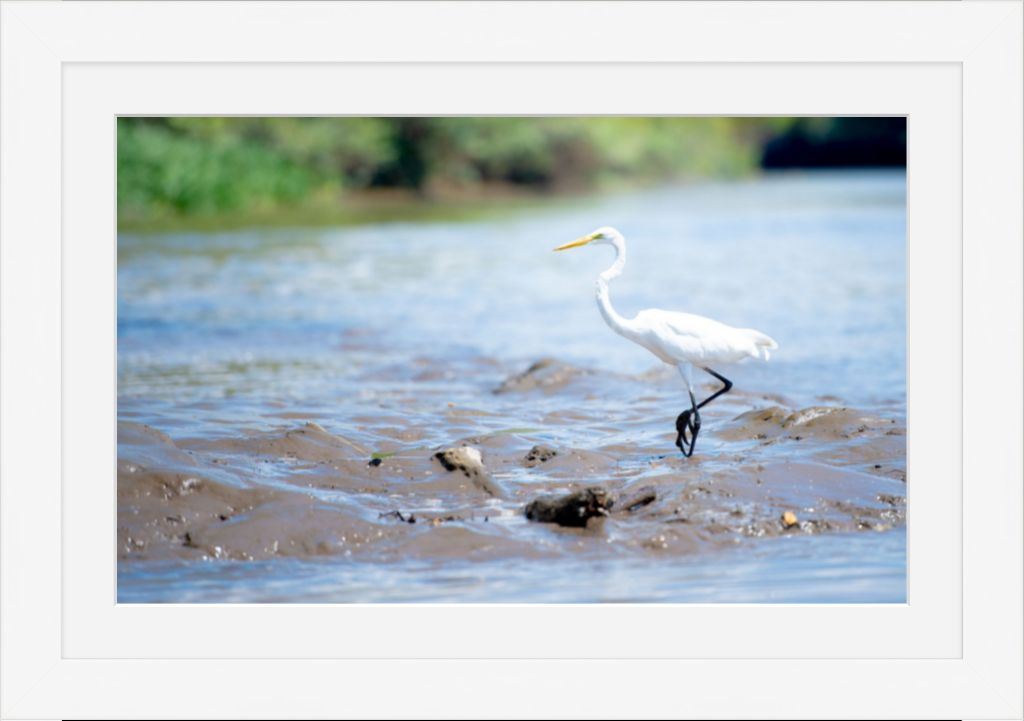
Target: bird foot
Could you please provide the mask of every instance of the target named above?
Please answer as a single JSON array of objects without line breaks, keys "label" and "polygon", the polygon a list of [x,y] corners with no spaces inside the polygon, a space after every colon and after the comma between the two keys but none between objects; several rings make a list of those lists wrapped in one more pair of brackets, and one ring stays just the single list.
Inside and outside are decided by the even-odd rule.
[{"label": "bird foot", "polygon": [[691,409],[682,412],[676,420],[677,438],[675,442],[685,457],[691,457],[693,453],[696,440],[701,427],[701,421],[699,413]]}]

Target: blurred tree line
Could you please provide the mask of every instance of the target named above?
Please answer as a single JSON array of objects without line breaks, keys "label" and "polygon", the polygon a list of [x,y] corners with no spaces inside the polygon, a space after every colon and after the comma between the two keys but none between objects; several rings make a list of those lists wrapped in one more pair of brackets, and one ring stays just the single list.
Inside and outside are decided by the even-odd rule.
[{"label": "blurred tree line", "polygon": [[[650,182],[672,179],[739,176],[762,167],[901,164],[905,148],[904,118],[454,117],[352,117],[330,118],[286,117],[124,117],[117,121],[118,217],[138,220],[161,215],[183,216],[245,211],[308,203],[335,203],[345,192],[393,187],[428,196],[456,195],[484,187],[573,190],[604,186],[616,182]],[[846,150],[835,155],[837,143]]]}]

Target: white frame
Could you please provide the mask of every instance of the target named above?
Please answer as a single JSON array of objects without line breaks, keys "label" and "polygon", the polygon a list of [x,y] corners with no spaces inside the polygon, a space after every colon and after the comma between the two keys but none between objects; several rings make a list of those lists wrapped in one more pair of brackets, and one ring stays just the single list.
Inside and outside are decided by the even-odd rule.
[{"label": "white frame", "polygon": [[[4,3],[2,7],[2,307],[2,466],[1,712],[4,718],[103,715],[445,715],[800,716],[859,715],[1021,718],[1022,692],[1022,319],[1021,3],[1014,0],[961,3],[386,3]],[[790,658],[766,631],[746,645],[728,638],[729,658],[644,661],[371,661],[355,659],[282,660],[255,643],[235,647],[236,660],[166,651],[164,660],[142,651],[155,609],[132,608],[137,645],[108,654],[88,631],[94,608],[80,619],[75,572],[62,566],[77,550],[61,543],[62,533],[79,515],[75,489],[61,483],[80,425],[69,425],[66,384],[79,369],[62,361],[62,348],[79,343],[74,287],[89,241],[67,210],[89,174],[72,163],[62,167],[62,149],[77,131],[63,114],[77,102],[67,85],[69,75],[98,62],[148,77],[163,71],[152,62],[200,63],[212,61],[239,63],[464,63],[467,69],[485,63],[785,63],[792,66],[935,63],[957,67],[962,77],[963,355],[938,412],[963,392],[963,464],[961,636],[889,658],[824,658],[821,652]],[[230,607],[220,612],[283,625],[319,609],[270,610]],[[473,112],[474,97],[456,108],[422,95],[423,112]],[[478,643],[446,653],[434,643],[430,656],[486,657],[488,649]],[[577,656],[668,656],[674,653],[602,652],[595,647]],[[739,99],[715,107],[716,114],[751,111]],[[465,624],[475,611],[457,610],[437,618]],[[728,609],[739,624],[756,617],[757,609]],[[530,617],[539,624],[557,611],[542,607]],[[793,643],[799,646],[799,616],[790,614]],[[391,608],[372,609],[385,624]],[[285,89],[270,82],[290,109]]]}]

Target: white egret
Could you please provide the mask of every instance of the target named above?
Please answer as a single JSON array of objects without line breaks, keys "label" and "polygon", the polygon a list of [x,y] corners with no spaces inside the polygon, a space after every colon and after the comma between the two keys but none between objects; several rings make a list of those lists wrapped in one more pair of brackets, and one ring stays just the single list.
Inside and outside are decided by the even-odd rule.
[{"label": "white egret", "polygon": [[[677,367],[688,389],[691,407],[680,414],[676,421],[677,436],[676,444],[686,457],[691,457],[701,424],[699,409],[732,388],[732,383],[709,367],[713,364],[732,363],[751,358],[768,360],[770,351],[778,347],[774,340],[757,330],[733,327],[698,315],[655,309],[642,310],[631,320],[619,315],[612,306],[609,297],[609,282],[621,274],[626,261],[625,238],[613,227],[602,227],[585,236],[553,249],[559,251],[595,244],[610,245],[617,251],[614,263],[597,278],[597,303],[602,316],[609,327],[618,334],[644,347],[665,363]],[[699,367],[723,383],[723,387],[698,404],[693,389],[692,370]]]}]

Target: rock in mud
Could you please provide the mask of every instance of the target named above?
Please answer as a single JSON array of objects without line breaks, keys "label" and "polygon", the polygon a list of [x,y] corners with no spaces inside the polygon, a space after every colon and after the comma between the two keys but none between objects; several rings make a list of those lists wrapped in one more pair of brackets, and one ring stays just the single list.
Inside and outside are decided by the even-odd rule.
[{"label": "rock in mud", "polygon": [[796,515],[791,511],[787,510],[782,514],[781,519],[784,528],[788,529],[798,524],[798,519]]},{"label": "rock in mud", "polygon": [[499,497],[503,496],[501,489],[490,477],[484,465],[480,451],[474,447],[464,446],[465,447],[450,448],[439,451],[433,455],[448,472],[460,471],[471,480],[476,487],[492,496]]},{"label": "rock in mud", "polygon": [[558,453],[555,449],[542,445],[534,445],[523,460],[526,467],[534,467],[540,464],[544,463],[558,455]]},{"label": "rock in mud", "polygon": [[567,495],[541,497],[530,502],[525,509],[525,514],[528,520],[549,523],[572,527],[585,527],[590,518],[607,516],[615,502],[602,488],[592,487],[583,489]]},{"label": "rock in mud", "polygon": [[533,363],[526,371],[508,378],[493,392],[497,394],[529,391],[539,388],[547,390],[557,390],[586,372],[581,369],[574,367],[551,358],[544,358]]},{"label": "rock in mud", "polygon": [[463,447],[445,449],[434,454],[435,458],[439,460],[443,467],[448,471],[462,471],[468,478],[485,472],[481,454],[478,449],[467,446]]}]

